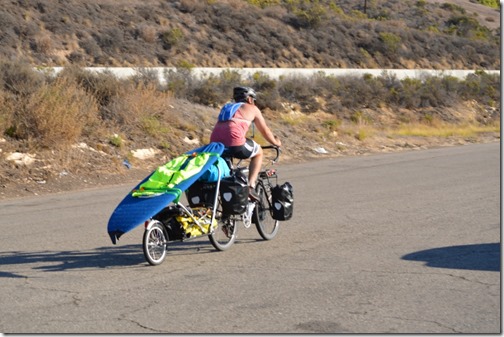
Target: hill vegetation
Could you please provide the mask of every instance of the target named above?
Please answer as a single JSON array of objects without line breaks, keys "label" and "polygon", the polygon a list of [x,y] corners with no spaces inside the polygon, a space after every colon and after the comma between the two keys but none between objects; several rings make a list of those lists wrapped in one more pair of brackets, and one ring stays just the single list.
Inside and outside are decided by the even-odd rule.
[{"label": "hill vegetation", "polygon": [[[499,68],[499,29],[491,29],[492,17],[481,18],[464,9],[462,0],[438,4],[427,1],[333,1],[271,0],[173,1],[99,0],[56,2],[13,0],[2,5],[0,12],[0,63],[0,198],[69,189],[140,178],[149,170],[174,156],[207,142],[220,106],[229,100],[233,86],[240,84],[254,86],[259,92],[258,103],[275,133],[284,140],[283,161],[327,156],[350,155],[481,141],[495,141],[500,135],[500,78],[484,71]],[[196,77],[192,72],[193,66],[252,67],[268,66],[303,67],[465,68],[479,70],[465,79],[432,76],[399,80],[390,74],[336,77],[320,73],[309,77],[289,76],[273,79],[260,71],[249,78],[242,78],[238,72],[226,69],[219,75]],[[97,73],[84,70],[82,66],[120,66],[136,66],[139,74],[129,79],[119,79],[109,72]],[[175,66],[176,70],[166,71],[163,84],[143,66]],[[64,65],[65,69],[57,75],[35,68],[42,65]],[[256,134],[259,144],[264,141]]]},{"label": "hill vegetation", "polygon": [[[9,59],[25,60],[35,65],[62,66],[72,64],[82,66],[175,66],[188,63],[200,67],[329,67],[354,68],[500,69],[499,48],[500,29],[490,29],[499,18],[498,7],[491,16],[481,17],[464,9],[462,0],[437,3],[425,0],[184,0],[177,1],[131,0],[79,0],[57,1],[6,0],[0,8],[0,54]],[[489,4],[498,5],[497,0],[485,0]]]}]

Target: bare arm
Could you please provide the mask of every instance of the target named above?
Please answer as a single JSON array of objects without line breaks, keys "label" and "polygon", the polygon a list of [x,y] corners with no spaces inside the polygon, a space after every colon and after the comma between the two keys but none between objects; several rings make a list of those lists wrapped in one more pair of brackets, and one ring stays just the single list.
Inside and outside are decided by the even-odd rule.
[{"label": "bare arm", "polygon": [[263,136],[268,142],[272,144],[280,147],[281,143],[280,139],[273,135],[273,134],[270,129],[267,125],[265,120],[262,114],[258,108],[254,106],[254,121],[256,126]]}]

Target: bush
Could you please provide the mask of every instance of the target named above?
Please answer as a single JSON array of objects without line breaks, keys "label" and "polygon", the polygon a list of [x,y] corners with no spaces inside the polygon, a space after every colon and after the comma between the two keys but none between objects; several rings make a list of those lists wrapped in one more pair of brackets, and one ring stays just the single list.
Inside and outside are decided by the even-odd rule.
[{"label": "bush", "polygon": [[132,79],[136,86],[140,84],[147,85],[160,86],[158,71],[154,69],[140,68],[138,68],[134,70],[136,70],[136,74],[132,76]]},{"label": "bush", "polygon": [[75,81],[90,95],[94,96],[100,107],[100,115],[103,120],[114,119],[114,117],[110,115],[109,109],[107,107],[116,95],[117,96],[123,90],[123,86],[116,76],[110,72],[106,71],[97,73],[80,68],[76,66],[71,66],[69,67],[65,67],[62,72],[59,73],[58,76],[68,78]]},{"label": "bush", "polygon": [[458,94],[457,93],[459,85],[459,81],[457,78],[450,76],[441,77],[437,76],[430,76],[424,80],[422,89],[419,94],[421,96],[422,104],[423,106],[440,107],[445,106],[449,106],[456,102],[458,98]]},{"label": "bush", "polygon": [[499,8],[500,4],[499,0],[477,0],[477,2],[483,5],[493,8]]},{"label": "bush", "polygon": [[[314,97],[314,93],[311,89],[311,86],[307,85],[308,77],[292,75],[288,75],[280,79],[278,86],[278,91],[283,100],[287,100],[291,103],[300,104],[302,112],[314,112],[319,109],[313,99]],[[318,109],[311,110],[316,107]]]},{"label": "bush", "polygon": [[417,79],[406,78],[401,81],[401,85],[397,91],[398,98],[397,100],[400,106],[404,107],[408,109],[413,109],[419,107],[421,102],[420,98],[418,94],[422,86],[422,82]]},{"label": "bush", "polygon": [[191,94],[192,101],[199,104],[216,107],[224,100],[220,97],[220,93],[216,89],[218,86],[219,81],[217,76],[210,74],[207,78],[197,81],[197,83],[194,87],[194,89]]},{"label": "bush", "polygon": [[177,98],[183,98],[187,99],[189,97],[194,85],[195,79],[192,73],[192,69],[194,66],[186,62],[181,62],[176,68],[176,70],[165,70],[164,75],[168,90]]},{"label": "bush", "polygon": [[97,33],[94,37],[98,45],[101,49],[103,51],[111,54],[120,50],[124,45],[124,32],[119,28],[115,27],[111,27],[106,29],[101,33]]},{"label": "bush", "polygon": [[140,26],[138,30],[138,34],[144,41],[149,43],[153,43],[156,41],[157,37],[157,32],[156,27],[150,25],[144,24],[140,25]]},{"label": "bush", "polygon": [[16,95],[26,96],[36,91],[45,81],[44,74],[34,71],[32,67],[26,63],[4,61],[0,61],[0,87]]},{"label": "bush", "polygon": [[15,136],[22,139],[36,139],[36,145],[47,148],[63,148],[75,143],[84,132],[91,132],[97,121],[98,106],[96,100],[79,87],[76,83],[67,79],[58,79],[50,84],[44,84],[29,97],[24,109],[16,111],[15,120]]},{"label": "bush", "polygon": [[451,34],[467,38],[475,39],[488,40],[492,39],[492,35],[491,31],[487,28],[480,25],[476,19],[465,16],[457,16],[450,18],[447,23],[447,27],[445,30],[446,33]]},{"label": "bush", "polygon": [[279,5],[281,2],[281,0],[247,0],[247,2],[251,4],[259,7],[263,9],[268,7],[271,6]]},{"label": "bush", "polygon": [[466,12],[464,8],[458,5],[449,3],[443,3],[440,7],[440,8],[448,10],[452,12],[456,12],[457,11],[462,14],[465,14]]},{"label": "bush", "polygon": [[174,47],[182,43],[184,36],[184,35],[181,29],[177,28],[173,28],[160,34],[160,38],[162,42],[165,49],[169,49]]},{"label": "bush", "polygon": [[9,136],[13,136],[13,128],[12,130],[14,115],[15,107],[13,98],[13,94],[7,92],[0,89],[0,134],[6,134]]},{"label": "bush", "polygon": [[219,92],[218,97],[219,95],[219,103],[222,104],[226,102],[232,98],[232,91],[234,87],[242,85],[243,81],[240,72],[236,70],[223,70],[219,75],[218,80],[216,84],[216,88]]},{"label": "bush", "polygon": [[[407,78],[400,80],[386,73],[377,77],[367,74],[361,77],[353,76],[327,76],[321,72],[310,76],[288,75],[275,80],[261,71],[244,80],[238,71],[226,70],[217,75],[210,75],[197,78],[192,75],[190,66],[186,65],[166,74],[168,91],[160,85],[154,73],[139,69],[139,74],[127,80],[120,80],[109,73],[94,73],[74,66],[66,68],[56,76],[35,71],[28,67],[4,62],[5,66],[0,69],[0,130],[9,136],[35,141],[42,147],[59,147],[74,143],[82,134],[94,134],[101,117],[101,122],[128,137],[153,138],[165,143],[172,137],[177,137],[177,129],[190,130],[170,106],[171,97],[182,97],[194,103],[217,107],[232,99],[232,88],[238,85],[252,86],[258,93],[257,104],[259,108],[281,111],[284,103],[295,104],[306,114],[321,111],[335,115],[337,121],[346,119],[361,125],[373,122],[366,114],[368,109],[403,108],[414,110],[417,115],[425,115],[424,121],[429,121],[437,115],[427,108],[454,106],[462,101],[475,100],[482,104],[496,108],[500,99],[500,77],[479,71],[463,80],[450,76],[428,76],[418,79]],[[320,125],[327,129],[334,130],[340,125],[332,122]],[[412,116],[409,120],[420,119]]]},{"label": "bush", "polygon": [[363,80],[355,76],[344,76],[339,79],[340,85],[336,94],[339,98],[341,103],[345,108],[350,109],[362,108],[364,106],[368,105],[371,100],[369,88],[368,88],[367,84],[363,83]]},{"label": "bush", "polygon": [[382,33],[379,33],[379,40],[383,43],[384,47],[383,51],[388,55],[391,54],[395,54],[399,48],[400,46],[401,41],[401,37],[393,33],[384,32],[380,32]]},{"label": "bush", "polygon": [[252,78],[253,82],[251,85],[257,92],[257,106],[261,109],[268,108],[274,110],[281,110],[281,101],[277,86],[277,81],[270,78],[267,74],[260,72],[256,72]]},{"label": "bush", "polygon": [[327,13],[326,6],[322,4],[317,0],[310,1],[296,0],[287,1],[287,6],[288,10],[292,12],[295,16],[296,20],[292,20],[291,22],[295,27],[316,28],[320,26],[327,18]]},{"label": "bush", "polygon": [[491,75],[481,71],[468,75],[458,88],[458,95],[462,97],[465,100],[475,100],[486,105],[495,106],[501,99],[500,84],[500,77],[496,75]]},{"label": "bush", "polygon": [[140,126],[140,131],[156,137],[160,137],[163,130],[163,123],[160,121],[171,120],[175,125],[178,120],[177,116],[170,113],[170,103],[171,97],[170,93],[160,92],[155,85],[141,83],[136,86],[129,86],[115,96],[109,107],[110,115],[115,118],[111,121],[123,132],[129,134],[135,131]]}]

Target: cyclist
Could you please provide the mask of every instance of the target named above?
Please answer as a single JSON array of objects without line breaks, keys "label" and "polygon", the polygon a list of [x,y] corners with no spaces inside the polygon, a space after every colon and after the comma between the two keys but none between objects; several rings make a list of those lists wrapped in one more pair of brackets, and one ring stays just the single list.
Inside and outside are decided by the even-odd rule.
[{"label": "cyclist", "polygon": [[228,103],[222,108],[217,122],[212,132],[210,142],[222,142],[227,148],[226,153],[232,157],[240,159],[251,159],[249,167],[249,196],[253,199],[257,200],[260,198],[254,190],[258,174],[261,168],[263,157],[263,152],[261,146],[251,139],[245,136],[251,124],[254,123],[265,139],[273,145],[280,147],[281,143],[280,139],[273,135],[266,122],[261,112],[255,104],[256,97],[256,93],[252,88],[241,86],[233,88],[233,97],[234,103]]}]

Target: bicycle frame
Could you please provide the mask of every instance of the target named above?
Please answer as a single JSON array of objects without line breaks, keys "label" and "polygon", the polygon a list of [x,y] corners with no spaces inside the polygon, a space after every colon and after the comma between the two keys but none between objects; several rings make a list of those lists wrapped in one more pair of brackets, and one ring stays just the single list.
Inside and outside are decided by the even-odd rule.
[{"label": "bicycle frame", "polygon": [[[205,184],[201,188],[201,197],[205,200],[201,202],[197,201],[187,206],[178,201],[172,206],[168,205],[151,219],[145,222],[145,228],[143,240],[143,248],[146,259],[152,265],[157,265],[162,263],[166,255],[167,245],[170,241],[185,241],[209,235],[212,245],[218,250],[223,251],[232,246],[236,238],[237,221],[241,221],[247,229],[254,222],[259,233],[264,240],[271,240],[276,236],[279,227],[278,222],[271,217],[271,190],[272,184],[271,179],[277,179],[276,169],[264,169],[260,171],[256,188],[261,199],[257,201],[249,201],[244,213],[238,214],[226,214],[222,208],[220,195],[222,170],[217,165],[218,177],[215,183],[215,192],[213,185],[209,186],[209,194],[205,194],[204,190]],[[237,166],[233,165],[232,158],[224,158],[232,170],[245,168],[239,166],[243,160],[239,160]],[[272,160],[273,165],[278,159],[280,150],[276,147],[263,147],[267,148],[274,148],[277,152],[276,158]],[[210,193],[213,193],[213,203],[211,199]]]}]

